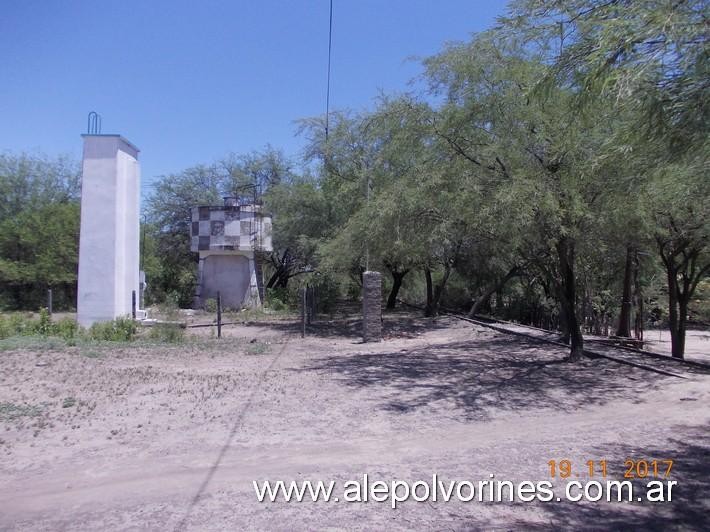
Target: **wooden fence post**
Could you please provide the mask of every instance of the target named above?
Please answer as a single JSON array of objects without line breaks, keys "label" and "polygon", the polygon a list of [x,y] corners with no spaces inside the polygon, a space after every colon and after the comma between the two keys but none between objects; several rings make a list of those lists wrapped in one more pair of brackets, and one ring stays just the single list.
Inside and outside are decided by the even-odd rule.
[{"label": "wooden fence post", "polygon": [[53,297],[52,288],[48,289],[47,300],[47,304],[48,314],[51,316],[53,312]]},{"label": "wooden fence post", "polygon": [[306,332],[306,315],[307,311],[306,306],[306,289],[305,287],[301,289],[301,322],[302,328],[301,335],[304,339]]},{"label": "wooden fence post", "polygon": [[131,311],[132,319],[135,320],[136,318],[136,291],[134,290],[133,289],[132,294]]},{"label": "wooden fence post", "polygon": [[311,296],[311,289],[309,285],[306,285],[305,289],[305,295],[304,302],[306,318],[306,324],[309,325],[311,324],[311,308],[310,304]]},{"label": "wooden fence post", "polygon": [[218,290],[217,295],[217,337],[221,339],[222,317],[222,309],[221,294]]}]

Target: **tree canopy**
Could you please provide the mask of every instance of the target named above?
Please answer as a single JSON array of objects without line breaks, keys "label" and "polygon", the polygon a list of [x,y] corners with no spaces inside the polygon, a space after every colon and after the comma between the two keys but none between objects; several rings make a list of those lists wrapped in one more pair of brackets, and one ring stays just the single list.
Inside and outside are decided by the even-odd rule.
[{"label": "tree canopy", "polygon": [[[710,270],[710,181],[708,177],[708,56],[707,5],[701,0],[515,0],[492,29],[472,36],[468,42],[449,43],[437,54],[423,60],[420,92],[380,95],[372,110],[338,110],[325,117],[303,118],[298,126],[307,143],[301,160],[290,159],[273,146],[158,178],[146,205],[143,260],[153,300],[171,299],[189,306],[194,288],[196,261],[189,249],[190,206],[217,203],[226,195],[255,195],[274,218],[274,252],[263,258],[266,288],[287,290],[303,278],[337,287],[341,296],[356,297],[364,270],[377,269],[387,273],[387,308],[396,308],[400,297],[422,305],[430,317],[449,307],[474,315],[481,312],[557,330],[570,345],[570,359],[582,356],[585,333],[643,336],[644,324],[665,322],[671,330],[674,357],[682,357],[688,320],[709,320],[706,287]],[[5,287],[73,282],[51,260],[64,255],[45,256],[36,251],[39,219],[46,215],[69,228],[77,198],[77,181],[68,162],[6,157],[0,160],[0,189],[7,200],[0,208],[2,228],[0,275]]]}]

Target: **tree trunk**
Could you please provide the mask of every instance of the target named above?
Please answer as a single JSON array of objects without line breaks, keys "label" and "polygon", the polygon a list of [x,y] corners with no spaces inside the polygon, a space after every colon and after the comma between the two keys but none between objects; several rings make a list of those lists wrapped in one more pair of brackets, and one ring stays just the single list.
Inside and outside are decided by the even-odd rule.
[{"label": "tree trunk", "polygon": [[570,336],[570,350],[569,361],[577,361],[581,359],[583,355],[583,338],[576,312],[576,284],[574,271],[575,255],[575,244],[573,240],[567,237],[562,237],[557,244],[560,272],[560,293],[562,310],[565,316]]},{"label": "tree trunk", "polygon": [[627,245],[622,294],[621,308],[618,327],[616,333],[617,336],[624,337],[631,337],[631,331],[632,293],[634,251],[631,245]]},{"label": "tree trunk", "polygon": [[499,292],[509,280],[518,275],[519,271],[517,266],[510,269],[508,273],[498,282],[492,285],[480,296],[475,301],[467,316],[470,318],[474,318],[475,316],[494,293]]},{"label": "tree trunk", "polygon": [[639,277],[640,263],[638,253],[635,253],[634,264],[634,294],[632,299],[634,302],[635,311],[634,324],[634,334],[636,339],[643,342],[644,322],[644,315],[643,292]]},{"label": "tree trunk", "polygon": [[386,309],[391,310],[395,308],[397,299],[398,293],[401,287],[404,276],[409,272],[409,270],[399,271],[395,269],[389,269],[393,279],[393,284],[387,300]]},{"label": "tree trunk", "polygon": [[277,269],[272,275],[269,279],[266,285],[267,290],[268,289],[273,288],[275,284],[279,277],[279,269]]},{"label": "tree trunk", "polygon": [[669,326],[671,338],[672,356],[675,358],[683,359],[684,355],[683,348],[684,343],[679,336],[680,328],[679,321],[677,273],[675,269],[672,265],[666,264],[667,268],[669,307]]},{"label": "tree trunk", "polygon": [[665,262],[668,281],[669,311],[669,326],[671,338],[671,353],[673,358],[684,359],[685,339],[687,319],[688,305],[692,291],[689,290],[690,284],[685,278],[683,282],[684,286],[682,291],[679,285],[679,271],[672,261],[674,257],[669,257]]},{"label": "tree trunk", "polygon": [[426,284],[426,295],[425,316],[429,317],[433,316],[433,285],[431,271],[427,266],[424,269]]},{"label": "tree trunk", "polygon": [[445,266],[444,276],[443,276],[441,281],[437,284],[434,290],[434,295],[432,305],[432,312],[431,316],[437,316],[441,297],[446,284],[451,273],[451,266],[447,263]]},{"label": "tree trunk", "polygon": [[560,340],[562,343],[569,344],[570,340],[570,335],[567,317],[566,311],[564,306],[562,302],[563,297],[561,293],[559,295],[560,303],[558,320],[559,324],[560,336]]},{"label": "tree trunk", "polygon": [[704,244],[696,243],[690,240],[677,229],[671,217],[670,222],[671,227],[675,233],[671,239],[656,237],[661,257],[666,269],[668,281],[669,307],[669,321],[673,358],[684,359],[685,338],[688,309],[688,305],[698,284],[710,271],[710,262],[703,264],[698,264]]},{"label": "tree trunk", "polygon": [[685,298],[680,298],[679,303],[678,330],[676,342],[676,345],[672,346],[672,353],[673,357],[682,359],[684,358],[686,334],[688,307],[689,301]]},{"label": "tree trunk", "polygon": [[269,279],[266,285],[267,289],[275,287],[279,287],[286,288],[288,281],[290,277],[289,269],[284,263],[280,263],[276,270]]}]

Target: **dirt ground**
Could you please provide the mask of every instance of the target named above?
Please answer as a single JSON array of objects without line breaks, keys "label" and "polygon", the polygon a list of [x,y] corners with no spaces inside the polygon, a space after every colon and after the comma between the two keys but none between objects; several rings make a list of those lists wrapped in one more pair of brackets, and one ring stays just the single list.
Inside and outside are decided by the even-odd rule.
[{"label": "dirt ground", "polygon": [[[693,329],[686,331],[685,350],[685,359],[703,363],[710,364],[710,331],[704,330]],[[672,351],[670,333],[667,329],[652,329],[645,331],[644,337],[644,348],[651,351],[661,354],[670,355]]]},{"label": "dirt ground", "polygon": [[[385,318],[385,342],[360,344],[357,320],[338,319],[313,325],[307,339],[301,339],[296,324],[288,320],[226,327],[223,340],[213,339],[211,329],[194,329],[195,336],[182,345],[19,346],[0,351],[0,530],[178,530],[453,529],[707,529],[710,509],[707,491],[710,472],[710,372],[695,370],[685,379],[664,376],[601,359],[567,364],[564,350],[525,341],[448,318],[425,320],[402,312]],[[609,478],[621,478],[624,459],[674,459],[672,479],[678,481],[671,503],[576,503],[404,502],[394,511],[387,503],[305,502],[257,502],[252,480],[336,480],[339,484],[366,474],[379,480],[428,480],[435,472],[440,478],[475,481],[494,477],[513,481],[550,479],[548,461],[566,459],[582,469],[587,460],[607,459]]]}]

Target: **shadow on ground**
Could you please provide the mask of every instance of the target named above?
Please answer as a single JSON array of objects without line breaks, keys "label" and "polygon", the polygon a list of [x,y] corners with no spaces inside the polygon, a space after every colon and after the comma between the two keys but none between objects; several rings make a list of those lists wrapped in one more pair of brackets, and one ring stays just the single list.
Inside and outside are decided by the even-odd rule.
[{"label": "shadow on ground", "polygon": [[515,528],[530,530],[566,529],[574,530],[708,530],[710,523],[710,500],[707,496],[708,480],[710,476],[710,442],[707,429],[679,427],[677,438],[662,446],[649,444],[646,449],[632,449],[622,446],[606,446],[593,450],[591,454],[618,458],[614,466],[617,474],[609,476],[609,480],[623,480],[623,463],[626,458],[652,460],[673,459],[674,463],[668,479],[648,477],[634,480],[634,497],[646,494],[645,484],[651,480],[673,480],[678,482],[672,489],[672,500],[663,502],[623,502],[575,503],[569,502],[540,504],[540,508],[545,512],[549,525],[542,526],[538,523],[517,522]]},{"label": "shadow on ground", "polygon": [[[425,332],[440,329],[445,329],[451,326],[449,319],[445,317],[431,318],[425,318],[419,313],[404,310],[387,312],[383,314],[382,333],[385,340],[397,338],[415,338]],[[306,326],[306,336],[321,338],[337,338],[357,340],[362,340],[362,319],[358,309],[345,309],[339,308],[332,316],[320,315]],[[300,334],[302,330],[301,321],[291,320],[268,321],[264,320],[247,323],[244,325],[266,326],[277,331],[292,334]]]},{"label": "shadow on ground", "polygon": [[319,359],[317,363],[294,371],[320,371],[335,374],[347,386],[372,389],[373,397],[379,397],[382,409],[403,413],[434,406],[440,401],[450,410],[450,415],[471,419],[487,419],[487,409],[518,410],[539,407],[548,407],[563,411],[575,411],[582,405],[604,404],[619,399],[641,398],[674,378],[654,375],[650,380],[646,371],[599,359],[570,363],[565,361],[566,350],[519,339],[483,336],[479,339],[435,345],[413,350],[377,353],[336,354]]}]

